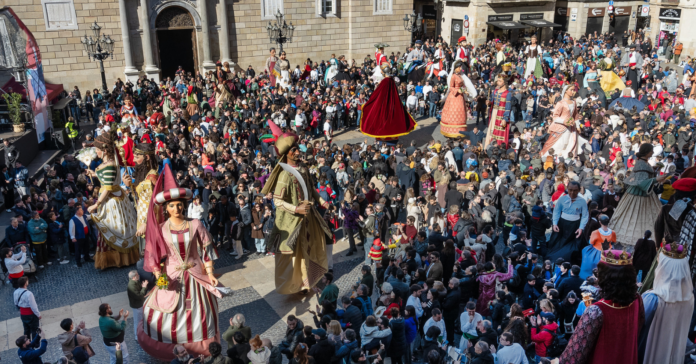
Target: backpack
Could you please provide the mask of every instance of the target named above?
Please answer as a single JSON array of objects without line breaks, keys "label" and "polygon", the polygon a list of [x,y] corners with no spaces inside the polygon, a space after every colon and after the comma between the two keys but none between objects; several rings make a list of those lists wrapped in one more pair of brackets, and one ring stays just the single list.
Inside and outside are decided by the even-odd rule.
[{"label": "backpack", "polygon": [[551,344],[546,347],[547,351],[546,356],[550,358],[555,358],[560,356],[563,352],[568,343],[566,339],[562,338],[559,338],[557,334],[547,329],[543,329],[542,331],[545,331],[551,334],[553,338]]},{"label": "backpack", "polygon": [[372,305],[371,298],[369,297],[368,296],[367,301],[363,300],[360,296],[356,298],[361,302],[361,308],[363,319],[364,320],[369,316],[373,315],[374,311]]},{"label": "backpack", "polygon": [[330,201],[330,198],[326,189],[326,187],[322,186],[321,186],[318,191],[321,198],[325,201]]}]

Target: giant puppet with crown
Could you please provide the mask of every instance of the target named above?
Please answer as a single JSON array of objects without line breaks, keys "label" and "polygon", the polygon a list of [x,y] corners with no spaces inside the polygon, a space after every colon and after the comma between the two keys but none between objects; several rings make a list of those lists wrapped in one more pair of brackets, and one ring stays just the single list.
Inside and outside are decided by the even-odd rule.
[{"label": "giant puppet with crown", "polygon": [[[639,363],[638,356],[638,339],[645,320],[643,301],[637,293],[636,272],[633,266],[633,255],[625,251],[615,250],[605,250],[601,254],[597,269],[597,279],[601,294],[598,300],[585,309],[563,353],[558,359],[554,359],[551,363],[574,364],[614,364],[618,363],[635,364]],[[532,327],[532,336],[536,333],[537,327]]]},{"label": "giant puppet with crown", "polygon": [[393,77],[395,71],[384,54],[384,48],[390,46],[383,43],[374,45],[377,49],[376,54],[377,63],[372,78],[378,85],[368,100],[362,107],[362,111],[359,122],[361,132],[366,135],[381,140],[395,140],[402,136],[407,135],[416,128],[417,124],[400,100],[396,83]]},{"label": "giant puppet with crown", "polygon": [[192,356],[203,355],[210,356],[208,349],[210,342],[220,342],[220,333],[218,325],[218,299],[232,292],[228,288],[219,286],[218,282],[214,275],[214,260],[218,257],[210,234],[199,220],[187,218],[184,213],[186,202],[192,198],[192,191],[177,185],[170,167],[166,164],[164,172],[159,177],[151,198],[151,206],[161,206],[161,208],[150,208],[146,232],[146,243],[143,266],[145,271],[153,273],[157,280],[157,284],[148,295],[143,307],[143,323],[137,328],[139,344],[148,354],[156,358],[169,361],[174,358],[173,349],[175,345],[183,345]]}]

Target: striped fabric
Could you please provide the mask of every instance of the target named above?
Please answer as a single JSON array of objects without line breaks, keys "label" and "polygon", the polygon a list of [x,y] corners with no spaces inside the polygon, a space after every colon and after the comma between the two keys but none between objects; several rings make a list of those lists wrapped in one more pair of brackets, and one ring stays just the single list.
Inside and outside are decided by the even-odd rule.
[{"label": "striped fabric", "polygon": [[100,182],[104,186],[114,186],[120,184],[120,180],[117,184],[118,176],[116,167],[112,165],[109,165],[95,171]]},{"label": "striped fabric", "polygon": [[[144,305],[143,317],[145,318],[144,331],[149,337],[162,343],[181,344],[198,342],[213,338],[217,335],[217,321],[218,303],[216,298],[185,271],[183,275],[182,282],[182,290],[175,311],[168,313],[156,310]],[[179,231],[171,231],[172,243],[172,248],[176,250],[184,260],[187,255],[188,248],[198,249],[198,243],[191,241],[193,234],[190,229]],[[208,261],[211,257],[204,253],[202,257],[204,261]],[[200,269],[198,266],[192,269]]]},{"label": "striped fabric", "polygon": [[185,188],[175,188],[177,189],[172,189],[164,191],[158,193],[156,197],[156,202],[161,205],[167,201],[178,199],[184,199],[188,200],[192,198],[192,190]]}]

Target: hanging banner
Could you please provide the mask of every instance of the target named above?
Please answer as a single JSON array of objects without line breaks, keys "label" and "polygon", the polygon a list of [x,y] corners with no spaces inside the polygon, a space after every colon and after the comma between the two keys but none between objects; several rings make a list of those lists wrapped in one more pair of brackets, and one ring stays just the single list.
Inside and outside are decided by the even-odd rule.
[{"label": "hanging banner", "polygon": [[32,33],[9,6],[0,9],[0,14],[4,19],[6,28],[12,27],[18,36],[14,40],[15,48],[18,51],[25,51],[27,56],[26,74],[27,82],[27,100],[31,106],[34,118],[35,128],[39,144],[44,141],[44,132],[49,129],[51,125],[47,110],[48,102],[46,87],[43,73],[41,56],[38,44]]}]

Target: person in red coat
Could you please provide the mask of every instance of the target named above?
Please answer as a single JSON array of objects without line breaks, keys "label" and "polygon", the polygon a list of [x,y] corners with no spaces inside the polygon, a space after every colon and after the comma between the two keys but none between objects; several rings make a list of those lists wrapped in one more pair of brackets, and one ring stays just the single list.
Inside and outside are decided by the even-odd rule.
[{"label": "person in red coat", "polygon": [[535,343],[535,349],[538,363],[539,358],[544,358],[548,356],[547,349],[552,344],[554,337],[557,333],[558,325],[555,321],[556,319],[554,314],[549,312],[543,312],[536,317],[532,316],[530,318],[530,322],[532,326],[531,331],[531,341]]},{"label": "person in red coat", "polygon": [[124,130],[123,135],[123,140],[120,144],[119,154],[121,158],[119,162],[123,163],[121,166],[135,167],[134,158],[134,152],[133,154],[134,143],[132,139],[130,130]]}]

